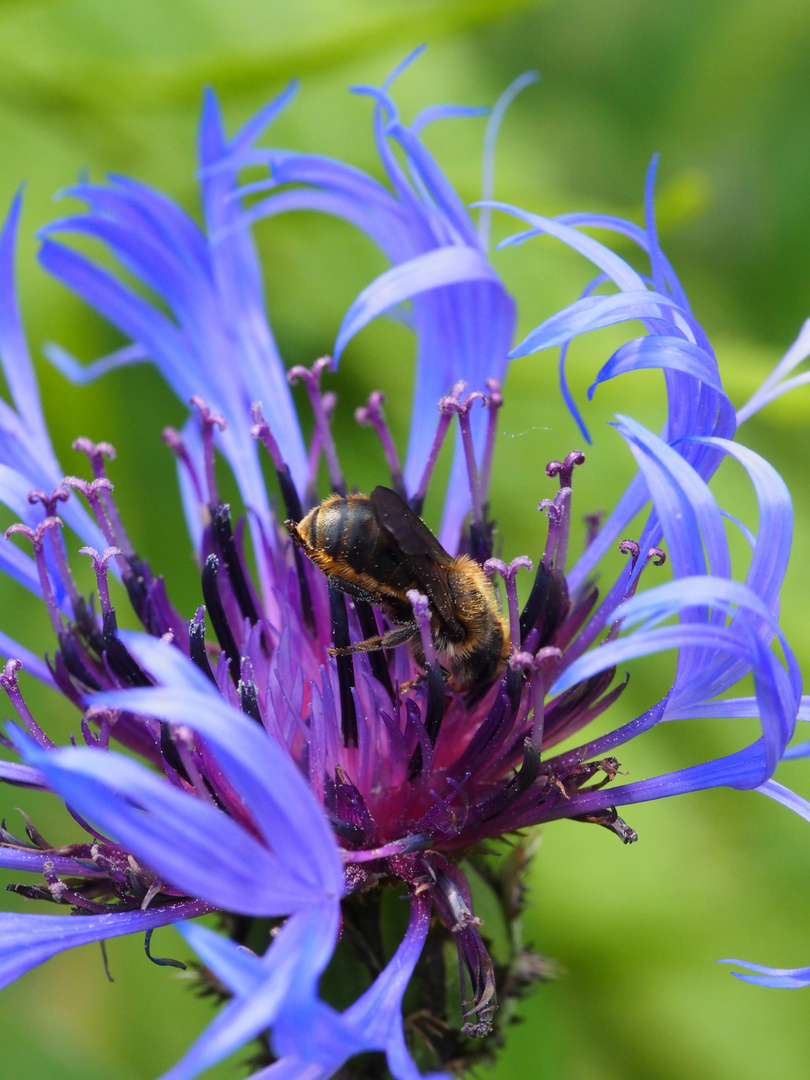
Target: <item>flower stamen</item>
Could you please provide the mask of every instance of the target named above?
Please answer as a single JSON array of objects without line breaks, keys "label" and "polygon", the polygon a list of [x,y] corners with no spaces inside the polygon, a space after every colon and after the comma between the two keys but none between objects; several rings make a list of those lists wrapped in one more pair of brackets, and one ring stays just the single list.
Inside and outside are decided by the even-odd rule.
[{"label": "flower stamen", "polygon": [[15,534],[21,534],[31,541],[33,548],[41,591],[54,630],[59,637],[63,633],[62,618],[55,599],[45,558],[43,544],[44,538],[51,529],[62,528],[62,521],[57,516],[48,516],[33,529],[23,523],[12,524],[4,533],[6,539]]},{"label": "flower stamen", "polygon": [[18,715],[31,735],[41,746],[50,749],[55,745],[39,726],[33,717],[19,689],[17,681],[17,672],[24,666],[19,659],[12,658],[7,661],[0,677],[0,686],[7,694]]},{"label": "flower stamen", "polygon": [[203,525],[208,525],[208,508],[202,482],[186,445],[179,432],[174,427],[165,427],[161,434],[163,440],[176,458],[185,468],[194,489],[200,509]]},{"label": "flower stamen", "polygon": [[[73,449],[86,455],[90,463],[95,480],[107,479],[105,460],[115,460],[117,450],[107,441],[96,443],[85,437],[78,437],[72,444]],[[113,489],[113,486],[100,488],[100,496],[117,545],[128,560],[135,555],[134,548],[129,539],[111,493]]]},{"label": "flower stamen", "polygon": [[440,400],[439,407],[442,412],[457,415],[463,444],[471,494],[472,514],[472,527],[483,539],[485,522],[481,479],[476,461],[470,418],[470,412],[475,401],[481,401],[485,408],[487,404],[486,395],[479,391],[472,392],[462,401],[460,396],[466,384],[458,382],[449,395]]},{"label": "flower stamen", "polygon": [[355,409],[355,420],[361,426],[372,426],[378,435],[390,472],[393,489],[404,499],[406,495],[401,465],[396,447],[389,427],[382,408],[386,396],[380,391],[374,391],[369,395],[366,405]]},{"label": "flower stamen", "polygon": [[205,400],[201,395],[195,394],[189,399],[189,403],[197,408],[202,429],[204,466],[208,493],[207,504],[212,508],[219,505],[221,500],[218,495],[215,472],[214,437],[214,428],[224,431],[227,425],[223,416],[212,411]]},{"label": "flower stamen", "polygon": [[[315,429],[311,450],[317,446],[318,452],[322,449],[327,465],[330,482],[335,492],[345,495],[347,490],[339,463],[336,446],[332,432],[326,400],[327,396],[320,391],[320,383],[323,372],[335,370],[330,356],[324,356],[315,361],[311,369],[301,365],[294,366],[287,374],[288,381],[292,386],[302,379],[309,396],[315,420]],[[311,471],[311,480],[314,485],[316,468]],[[331,403],[333,408],[334,395],[330,395]],[[317,457],[315,463],[317,468]]]},{"label": "flower stamen", "polygon": [[488,378],[486,384],[488,393],[484,403],[488,411],[488,421],[486,438],[480,473],[480,480],[482,496],[485,506],[487,501],[493,461],[495,441],[497,430],[497,413],[503,405],[503,400],[500,381],[494,378]]},{"label": "flower stamen", "polygon": [[85,546],[79,549],[79,554],[86,554],[92,559],[94,571],[96,575],[98,591],[103,616],[113,611],[109,593],[109,586],[107,578],[108,563],[112,557],[123,555],[119,547],[108,547],[101,556],[94,547]]}]

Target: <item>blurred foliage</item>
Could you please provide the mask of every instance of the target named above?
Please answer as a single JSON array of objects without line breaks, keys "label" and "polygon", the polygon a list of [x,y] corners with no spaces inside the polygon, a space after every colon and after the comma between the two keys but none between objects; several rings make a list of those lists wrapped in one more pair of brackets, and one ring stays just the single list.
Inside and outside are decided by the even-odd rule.
[{"label": "blurred foliage", "polygon": [[[202,87],[213,84],[234,127],[294,75],[303,77],[302,95],[270,133],[274,144],[340,155],[378,175],[366,101],[345,93],[348,85],[379,81],[421,40],[432,47],[395,91],[406,117],[436,100],[489,105],[518,72],[537,67],[544,79],[515,101],[499,138],[496,195],[545,214],[584,209],[640,216],[643,175],[652,152],[661,151],[659,210],[664,244],[719,355],[730,394],[741,404],[766,374],[810,312],[810,115],[810,7],[802,0],[566,0],[388,0],[172,0],[4,0],[0,10],[0,200],[28,181],[19,263],[21,300],[34,353],[50,338],[89,360],[117,343],[116,335],[36,268],[34,231],[61,211],[50,199],[81,172],[125,171],[162,187],[196,214],[193,135]],[[566,821],[547,828],[535,866],[526,934],[568,974],[533,994],[492,1076],[592,1080],[803,1078],[810,1049],[809,992],[770,992],[740,983],[712,961],[728,954],[784,966],[806,962],[810,953],[810,837],[806,825],[752,793],[713,792],[635,808],[627,815],[642,840],[626,850],[605,831]],[[191,996],[180,975],[148,964],[137,940],[108,945],[114,984],[107,983],[97,947],[62,956],[5,991],[0,1018],[3,1076],[149,1080],[169,1066],[212,1015],[211,1003]],[[191,613],[199,597],[161,427],[181,422],[183,410],[149,367],[120,372],[99,384],[77,390],[38,360],[47,414],[65,470],[77,468],[69,443],[79,433],[116,443],[115,492],[136,545],[166,577],[181,609]],[[273,327],[288,363],[305,362],[330,349],[343,311],[384,264],[368,243],[341,224],[296,214],[259,227]],[[507,556],[539,550],[543,527],[533,508],[549,492],[542,466],[582,441],[558,399],[554,357],[542,355],[516,362],[508,382],[493,497]],[[362,489],[383,476],[373,437],[353,425],[353,409],[378,385],[387,392],[392,427],[402,439],[407,429],[413,343],[403,328],[380,322],[363,331],[342,362],[337,430],[346,473]],[[743,437],[785,473],[795,496],[798,541],[785,599],[784,626],[806,669],[809,532],[807,390],[782,399],[745,427]],[[582,511],[611,506],[630,474],[631,458],[606,424],[617,410],[655,426],[662,418],[659,380],[651,374],[603,386],[586,413],[595,443],[577,480],[576,498]],[[520,303],[522,333],[575,297],[590,273],[581,261],[546,239],[495,257]],[[672,725],[627,748],[624,764],[634,778],[725,752],[754,734],[716,722]],[[482,121],[464,120],[431,128],[427,141],[466,200],[479,194]],[[22,640],[44,652],[52,645],[40,606],[4,584],[0,616]],[[571,354],[571,384],[581,403],[595,370],[624,335],[618,328],[584,341]],[[5,789],[1,806],[11,825],[21,804],[55,842],[72,837],[71,826],[30,794]],[[629,715],[644,709],[672,671],[669,659],[636,667],[621,708]],[[717,478],[723,504],[756,526],[750,494],[731,465]],[[28,696],[49,730],[67,737],[76,717],[36,687]],[[168,929],[155,938],[158,955],[186,955],[181,939]],[[805,767],[784,765],[782,780],[808,792]],[[243,1075],[229,1062],[209,1075]]]}]

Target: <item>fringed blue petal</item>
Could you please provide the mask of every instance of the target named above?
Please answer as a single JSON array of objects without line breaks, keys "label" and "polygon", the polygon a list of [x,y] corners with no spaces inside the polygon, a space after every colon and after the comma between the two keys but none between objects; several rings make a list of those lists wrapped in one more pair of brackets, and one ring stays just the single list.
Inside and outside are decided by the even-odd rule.
[{"label": "fringed blue petal", "polygon": [[534,330],[510,352],[510,358],[518,358],[548,348],[565,344],[578,335],[626,321],[661,318],[662,309],[669,308],[673,313],[679,310],[672,299],[647,289],[635,289],[605,296],[601,295],[584,297],[552,316]]},{"label": "fringed blue petal", "polygon": [[412,119],[410,129],[413,134],[418,136],[430,125],[442,120],[460,118],[472,118],[484,116],[490,113],[489,107],[442,105],[434,105],[424,109]]},{"label": "fringed blue petal", "polygon": [[703,479],[674,449],[631,418],[619,415],[616,426],[627,442],[647,483],[660,528],[654,523],[648,526],[641,542],[643,550],[657,542],[662,532],[667,540],[669,557],[676,577],[705,573],[709,566],[713,574],[730,577],[730,559],[721,515],[713,496]]},{"label": "fringed blue petal", "polygon": [[344,889],[342,865],[331,829],[310,788],[284,749],[242,713],[227,705],[214,687],[178,649],[145,635],[127,633],[121,635],[128,649],[160,683],[160,687],[115,691],[91,696],[92,703],[105,703],[188,725],[205,738],[269,844],[289,868],[293,868],[318,896],[341,895]]},{"label": "fringed blue petal", "polygon": [[[49,790],[47,782],[40,771],[29,766],[13,762],[0,761],[0,779],[11,782],[16,785],[41,789]],[[0,855],[2,855],[2,849],[0,849]]]},{"label": "fringed blue petal", "polygon": [[317,893],[293,866],[265,847],[235,821],[206,801],[176,788],[136,762],[115,753],[86,748],[43,750],[16,730],[11,737],[27,761],[42,772],[51,787],[71,806],[131,851],[137,859],[173,887],[223,909],[252,915],[281,916],[315,901]]},{"label": "fringed blue petal", "polygon": [[[399,949],[368,991],[341,1015],[317,1000],[311,980],[290,987],[282,1008],[271,998],[264,1007],[265,1027],[273,1026],[273,1045],[281,1060],[254,1076],[271,1080],[289,1076],[329,1077],[353,1055],[374,1049],[387,1053],[388,1066],[396,1080],[420,1080],[420,1074],[405,1046],[402,1019],[402,999],[423,946],[429,925],[431,905],[428,897],[422,894],[411,899],[411,919]],[[180,930],[204,962],[231,990],[238,999],[248,1000],[263,993],[272,951],[262,960],[201,926],[180,926]],[[164,1080],[186,1080],[203,1067],[202,1060],[210,1064],[222,1057],[221,1044],[216,1056],[199,1056],[201,1044],[208,1043],[210,1028],[190,1054],[191,1064],[172,1070]],[[306,991],[303,1003],[299,998],[302,985]],[[225,1030],[216,1034],[217,1042],[225,1036]],[[233,1019],[221,1028],[232,1027]]]},{"label": "fringed blue petal", "polygon": [[200,960],[228,989],[233,996],[243,998],[248,996],[257,989],[265,976],[265,969],[260,958],[255,953],[201,924],[183,923],[177,928],[187,942],[194,950]]},{"label": "fringed blue petal", "polygon": [[[492,110],[485,133],[482,160],[481,202],[494,199],[495,181],[495,154],[497,139],[505,114],[514,100],[524,89],[538,81],[540,76],[538,71],[528,71],[517,77],[501,94]],[[479,244],[484,252],[489,250],[492,210],[484,206],[479,214],[478,227]]]},{"label": "fringed blue petal", "polygon": [[[220,1010],[215,1019],[180,1062],[164,1075],[163,1080],[189,1080],[275,1024],[281,1012],[294,1004],[300,1008],[304,1000],[317,1002],[317,983],[333,951],[338,931],[339,909],[337,902],[330,900],[293,914],[273,939],[258,967],[242,960],[239,970],[232,954],[236,946],[222,944],[214,945],[209,936],[189,933],[190,944],[201,947],[204,962],[210,962],[215,973],[222,967],[226,977],[248,992],[246,996],[237,996]],[[307,1016],[302,1012],[299,1019],[305,1024]],[[251,967],[256,977],[251,979]]]},{"label": "fringed blue petal", "polygon": [[115,912],[99,915],[90,915],[79,918],[11,913],[0,914],[0,987],[4,987],[24,973],[65,950],[89,943],[150,930],[204,914],[211,910],[210,906],[200,901],[196,900],[160,906],[154,906],[144,911]]},{"label": "fringed blue petal", "polygon": [[[307,473],[306,456],[283,366],[267,323],[261,274],[252,240],[243,228],[233,228],[241,210],[232,197],[237,168],[231,162],[289,100],[292,91],[286,91],[229,143],[223,131],[214,97],[206,97],[200,136],[203,196],[207,234],[164,195],[118,176],[105,186],[79,184],[70,193],[88,203],[89,212],[64,219],[45,229],[40,261],[132,340],[132,346],[91,366],[82,381],[124,363],[147,359],[156,364],[182,401],[201,393],[213,409],[223,414],[229,424],[220,441],[251,512],[251,527],[257,530],[256,516],[265,522],[269,509],[255,444],[250,435],[252,402],[260,401],[295,482],[302,491]],[[54,233],[69,231],[102,241],[128,271],[167,305],[173,320],[106,271],[49,239]],[[70,359],[57,352],[54,358],[68,375],[75,374]]]},{"label": "fringed blue petal", "polygon": [[700,347],[684,339],[659,335],[651,335],[627,343],[618,350],[602,368],[588,391],[589,400],[593,398],[597,385],[622,374],[649,369],[665,369],[683,372],[721,392],[722,386],[715,358]]},{"label": "fringed blue petal", "polygon": [[[736,978],[757,985],[773,988],[788,988],[792,989],[810,986],[810,967],[794,968],[782,968],[770,967],[736,959],[724,959],[717,962],[736,965],[760,974],[754,975],[732,972]],[[770,778],[756,789],[759,791],[797,813],[810,823],[810,802]]]},{"label": "fringed blue petal", "polygon": [[[643,622],[643,628],[589,652],[574,662],[549,691],[554,695],[600,671],[633,658],[669,649],[693,649],[712,659],[717,653],[743,660],[746,670],[753,670],[758,710],[763,736],[744,758],[735,759],[739,775],[727,772],[725,765],[714,774],[710,768],[707,775],[690,769],[675,775],[690,785],[697,779],[711,787],[720,783],[736,786],[757,786],[772,774],[793,734],[800,697],[795,661],[779,631],[775,619],[759,597],[743,584],[724,578],[700,576],[679,579],[637,595],[622,605],[618,613],[626,629]],[[700,609],[704,605],[717,614],[736,615],[730,622],[683,622],[675,626],[654,626],[675,614]],[[786,668],[758,636],[761,622],[769,626],[770,636],[777,635],[786,658]],[[655,781],[642,781],[642,786],[632,785],[611,789],[610,797],[618,800],[651,784],[656,791]]]},{"label": "fringed blue petal", "polygon": [[83,365],[62,347],[53,343],[46,343],[42,350],[47,360],[70,381],[77,385],[86,385],[116,369],[148,361],[149,357],[141,345],[125,346],[87,365]]},{"label": "fringed blue petal", "polygon": [[603,244],[557,219],[553,219],[531,213],[509,204],[494,201],[485,204],[493,209],[498,209],[521,219],[531,226],[531,230],[500,242],[499,248],[510,246],[515,243],[522,243],[527,239],[540,233],[546,233],[562,241],[587,258],[604,273],[623,291],[644,290],[644,279],[623,259]]},{"label": "fringed blue petal", "polygon": [[50,441],[43,417],[39,391],[22,326],[16,295],[14,269],[14,257],[17,231],[22,203],[22,192],[18,191],[13,200],[0,237],[0,354],[4,373],[14,404],[34,443],[41,443],[41,453],[49,456],[52,464],[57,464],[50,451]]},{"label": "fringed blue petal", "polygon": [[737,412],[737,421],[739,425],[771,401],[785,393],[810,381],[810,372],[806,372],[789,379],[787,376],[810,355],[810,318],[804,323],[796,340],[768,378],[743,407]]},{"label": "fringed blue petal", "polygon": [[[102,874],[97,869],[80,860],[64,857],[56,856],[50,851],[24,851],[0,846],[0,866],[17,871],[24,871],[41,874],[46,865],[58,875],[78,875],[91,877]],[[4,762],[0,775],[4,780],[13,779],[15,783],[21,783]],[[17,766],[18,771],[26,766]],[[30,773],[36,773],[35,769]]]},{"label": "fringed blue petal", "polygon": [[379,277],[358,296],[345,315],[335,343],[334,358],[337,361],[351,338],[376,317],[389,309],[418,295],[440,287],[472,281],[498,282],[497,276],[481,252],[476,248],[455,245],[440,247],[394,266]]},{"label": "fringed blue petal", "polygon": [[[32,488],[51,490],[58,485],[64,474],[53,452],[43,416],[38,388],[20,318],[15,291],[14,257],[16,234],[21,208],[21,192],[14,199],[0,235],[0,360],[14,406],[0,399],[0,467],[4,467],[0,496],[26,523],[33,524],[42,519],[42,511],[27,504],[26,495]],[[75,499],[63,507],[62,517],[86,542],[104,549],[104,540],[99,530]],[[32,578],[28,558],[1,542],[0,567],[36,593],[40,587]],[[53,584],[57,602],[61,605],[65,599],[59,580]]]},{"label": "fringed blue petal", "polygon": [[764,753],[760,741],[733,754],[649,779],[573,796],[565,806],[557,804],[543,819],[552,820],[591,813],[613,807],[633,805],[717,787],[754,788],[759,786],[765,773]]},{"label": "fringed blue petal", "polygon": [[20,644],[0,630],[0,655],[6,659],[16,659],[22,661],[23,669],[44,684],[56,690],[56,684],[48,664],[42,658]]},{"label": "fringed blue petal", "polygon": [[[352,335],[371,319],[413,296],[413,324],[417,337],[417,369],[412,423],[404,471],[406,489],[416,491],[426,464],[435,430],[437,401],[460,379],[472,390],[484,390],[487,378],[503,378],[515,323],[514,304],[481,252],[480,243],[466,209],[418,138],[418,133],[400,124],[396,107],[385,88],[360,88],[375,100],[375,138],[393,193],[355,169],[323,157],[271,151],[243,151],[235,166],[265,163],[271,172],[269,197],[242,212],[242,227],[268,215],[306,208],[339,216],[366,232],[395,266],[363,292],[344,320],[334,350],[339,355]],[[457,547],[460,525],[470,505],[461,448],[457,450],[441,534],[442,541],[450,551]],[[480,450],[485,433],[481,416],[473,416],[473,437]],[[408,170],[403,169],[390,147],[391,139],[403,148]],[[440,272],[446,258],[456,263],[457,274]],[[276,192],[272,186],[295,185]],[[457,257],[442,249],[457,248]],[[245,192],[263,189],[253,184]]]}]

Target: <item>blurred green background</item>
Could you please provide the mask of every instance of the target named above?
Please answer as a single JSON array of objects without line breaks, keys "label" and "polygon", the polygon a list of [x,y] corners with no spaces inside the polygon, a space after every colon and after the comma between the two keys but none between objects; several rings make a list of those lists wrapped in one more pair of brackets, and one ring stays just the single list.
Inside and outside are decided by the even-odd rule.
[{"label": "blurred green background", "polygon": [[[51,198],[85,169],[95,179],[115,170],[163,187],[195,214],[194,137],[202,86],[216,87],[233,128],[296,74],[303,78],[303,93],[270,133],[272,144],[339,155],[377,174],[368,101],[346,93],[349,84],[380,81],[421,40],[431,48],[395,89],[405,117],[436,101],[490,105],[516,74],[535,67],[543,78],[513,104],[501,133],[496,172],[497,197],[546,214],[589,209],[640,218],[643,173],[652,152],[662,151],[659,200],[663,242],[717,351],[731,397],[740,405],[789,344],[810,311],[810,7],[802,0],[571,0],[541,3],[524,0],[297,0],[116,0],[2,0],[0,13],[0,200],[7,202],[21,180],[27,183],[19,263],[21,301],[58,453],[67,472],[81,468],[69,444],[78,433],[114,441],[120,454],[112,472],[119,504],[139,549],[167,578],[172,597],[189,614],[198,601],[194,570],[180,520],[173,466],[158,434],[185,414],[150,368],[121,372],[88,389],[71,388],[40,359],[42,342],[56,340],[87,360],[118,344],[115,334],[36,268],[34,230],[63,211]],[[582,1080],[709,1078],[805,1080],[810,1049],[810,991],[768,991],[738,982],[713,960],[730,955],[783,966],[810,962],[810,830],[761,796],[723,791],[637,807],[626,815],[642,839],[627,849],[605,831],[563,821],[546,829],[533,872],[526,935],[567,972],[528,999],[497,1067],[481,1075]],[[108,944],[113,984],[107,982],[96,946],[61,956],[4,992],[0,1017],[0,1077],[148,1080],[166,1070],[213,1014],[175,972],[148,964],[137,940]],[[288,363],[308,362],[330,349],[345,307],[385,264],[364,238],[337,223],[296,214],[259,227],[272,323]],[[542,465],[582,442],[558,400],[554,356],[543,354],[515,363],[508,383],[492,500],[508,555],[537,552],[543,534],[535,503],[550,492]],[[385,478],[371,434],[352,428],[352,411],[376,386],[388,391],[391,422],[400,437],[406,431],[412,343],[404,329],[383,322],[362,333],[343,360],[337,423],[344,469],[361,489]],[[784,473],[795,497],[798,540],[785,594],[784,626],[806,670],[810,652],[806,626],[810,391],[774,403],[741,434]],[[656,427],[662,417],[660,380],[652,375],[606,386],[586,412],[596,442],[577,478],[577,509],[609,508],[631,473],[630,457],[606,423],[619,410]],[[589,275],[587,266],[547,239],[494,257],[520,304],[523,332],[575,297]],[[755,729],[715,721],[673,725],[626,749],[622,760],[632,779],[719,754],[750,741]],[[431,128],[426,139],[466,201],[478,196],[483,120],[463,120]],[[42,610],[16,589],[0,587],[1,625],[41,652],[52,647]],[[671,674],[671,657],[638,666],[610,726],[646,708]],[[580,400],[597,367],[626,336],[626,328],[587,339],[572,354],[572,384]],[[56,844],[73,838],[72,828],[27,793],[6,787],[0,805],[11,826],[20,827],[14,807],[25,806]],[[730,464],[716,479],[720,499],[756,529],[756,512],[745,484]],[[65,735],[78,721],[35,687],[28,696],[47,730]],[[186,955],[179,937],[167,929],[154,938],[157,955]],[[806,765],[783,767],[781,780],[810,795]],[[210,1072],[215,1078],[244,1076],[239,1059]]]}]

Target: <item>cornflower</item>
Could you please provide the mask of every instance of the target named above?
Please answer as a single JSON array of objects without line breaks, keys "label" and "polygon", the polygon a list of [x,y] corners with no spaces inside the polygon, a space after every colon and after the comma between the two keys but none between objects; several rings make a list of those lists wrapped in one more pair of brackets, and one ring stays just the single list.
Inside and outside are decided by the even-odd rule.
[{"label": "cornflower", "polygon": [[[8,530],[34,549],[0,544],[1,568],[42,598],[55,634],[54,652],[44,661],[3,633],[3,685],[21,723],[8,725],[6,745],[22,760],[0,762],[1,779],[62,798],[76,822],[77,842],[56,849],[28,822],[24,841],[2,826],[0,865],[40,875],[43,883],[14,885],[23,896],[68,906],[77,918],[32,914],[0,915],[0,980],[4,984],[65,948],[145,930],[176,923],[224,1002],[216,1018],[165,1080],[186,1080],[269,1030],[271,1051],[254,1078],[326,1078],[361,1053],[351,1075],[380,1076],[380,1051],[395,1078],[417,1077],[420,1068],[460,1070],[474,1061],[500,1017],[498,999],[518,995],[549,968],[513,934],[511,955],[494,962],[467,872],[488,884],[508,927],[517,928],[527,853],[521,830],[562,817],[600,825],[630,844],[637,835],[616,808],[715,786],[758,788],[803,812],[807,806],[770,779],[793,734],[801,700],[801,676],[776,621],[792,526],[790,497],[773,467],[734,439],[736,419],[708,341],[658,243],[653,212],[654,165],[647,180],[645,227],[595,214],[545,218],[487,200],[477,228],[419,137],[427,122],[476,111],[434,107],[405,127],[388,92],[402,65],[381,88],[360,88],[374,100],[374,135],[389,187],[339,160],[259,147],[256,140],[293,95],[290,88],[228,139],[213,94],[206,97],[199,136],[203,229],[162,194],[126,177],[70,189],[89,209],[44,228],[41,263],[125,334],[129,344],[86,368],[55,346],[49,356],[68,376],[84,382],[122,364],[150,361],[192,410],[182,432],[167,429],[199,568],[203,604],[188,619],[129,540],[106,472],[113,446],[78,438],[88,476],[64,476],[51,448],[14,296],[13,253],[20,198],[15,199],[0,241],[0,352],[12,401],[0,413],[0,497],[21,519]],[[623,415],[614,424],[639,466],[635,478],[605,523],[589,517],[584,555],[572,562],[574,478],[586,455],[568,446],[537,481],[548,533],[542,549],[507,563],[495,557],[489,486],[507,358],[561,345],[561,391],[588,438],[564,376],[565,349],[578,333],[639,319],[646,334],[625,344],[603,365],[593,385],[649,367],[663,371],[669,413],[660,435]],[[392,264],[353,303],[337,334],[334,356],[286,372],[267,321],[251,226],[264,217],[302,208],[342,217],[373,238]],[[374,318],[408,302],[418,347],[408,454],[402,464],[376,391],[356,417],[376,429],[388,474],[368,500],[350,497],[330,423],[335,396],[321,385],[350,339]],[[548,233],[594,262],[599,274],[580,299],[542,324],[511,352],[516,309],[486,254],[490,212],[497,207],[529,226],[507,245]],[[665,720],[757,716],[762,736],[723,758],[632,782],[621,782],[617,750]],[[358,586],[364,532],[324,573],[288,535],[329,492],[317,488],[322,462],[343,520],[362,506],[411,581],[392,598],[380,559]],[[440,631],[457,617],[463,636],[470,616],[446,596],[448,566],[466,571],[492,611],[495,577],[502,581],[501,650],[460,678]],[[752,549],[744,580],[733,578],[723,516],[707,483],[727,456],[744,467],[760,507],[757,534],[737,522]],[[79,709],[81,746],[57,747],[27,706],[17,678],[20,668],[67,697]],[[625,715],[620,664],[676,649],[674,684],[640,716]],[[438,541],[419,520],[440,450],[456,434]],[[98,239],[162,306],[56,238],[65,232]],[[79,537],[97,577],[98,608],[74,583],[63,525]],[[581,230],[594,225],[628,237],[650,261],[645,275]],[[783,379],[808,352],[808,329],[741,418],[786,388]],[[120,577],[143,632],[120,632],[107,578]],[[239,521],[218,494],[216,453],[230,466],[247,515]],[[445,1003],[446,944],[455,946],[461,975],[457,1024]],[[287,382],[303,381],[315,418],[306,446]],[[617,580],[598,590],[594,575],[604,554],[617,547],[628,559]],[[356,646],[400,627],[411,645],[359,652]],[[503,109],[527,78],[513,85],[494,111],[487,134],[487,174]],[[334,986],[352,964],[365,972],[348,1006]],[[618,719],[608,734],[590,737],[583,730],[609,709]],[[276,471],[278,500],[268,496],[260,455]],[[240,187],[241,169],[266,167],[269,178]],[[534,573],[527,602],[518,604],[517,576]],[[188,919],[218,911],[222,933]],[[513,846],[498,860],[483,856],[500,837]],[[648,508],[639,537],[625,538],[626,526]],[[407,535],[378,509],[385,504],[407,522]],[[383,939],[399,923],[400,944],[389,954]],[[751,676],[754,695],[726,696]]]}]

